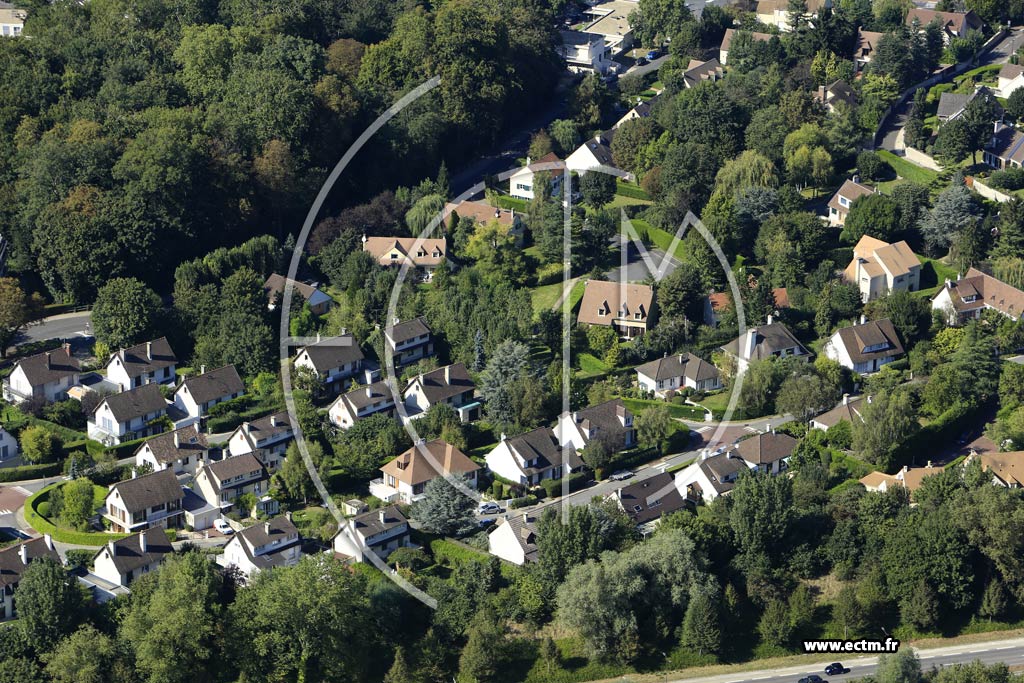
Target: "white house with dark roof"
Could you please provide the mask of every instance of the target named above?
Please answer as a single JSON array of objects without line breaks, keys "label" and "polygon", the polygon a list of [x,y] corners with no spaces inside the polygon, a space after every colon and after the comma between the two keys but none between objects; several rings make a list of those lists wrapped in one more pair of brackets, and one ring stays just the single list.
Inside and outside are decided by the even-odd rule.
[{"label": "white house with dark roof", "polygon": [[[253,453],[243,455],[227,457],[219,461],[209,463],[200,469],[195,478],[195,486],[199,495],[208,503],[225,511],[229,510],[241,495],[251,493],[260,501],[258,507],[269,514],[275,514],[278,509],[277,502],[272,499],[264,499],[269,487],[269,476],[264,466]],[[239,513],[248,514],[250,510],[240,510]]]},{"label": "white house with dark roof", "polygon": [[568,413],[561,414],[554,432],[563,446],[571,446],[578,451],[583,451],[591,441],[596,439],[602,441],[607,449],[612,452],[628,449],[636,445],[636,432],[632,413],[624,404],[620,397],[606,402]]},{"label": "white house with dark roof", "polygon": [[34,561],[47,557],[61,564],[61,559],[50,536],[47,534],[43,536],[19,541],[0,550],[0,594],[2,594],[2,606],[0,606],[0,619],[6,620],[12,618],[16,615],[14,596],[22,575],[26,568]]},{"label": "white house with dark roof", "polygon": [[892,322],[887,319],[868,321],[862,320],[860,324],[839,329],[825,342],[822,351],[825,356],[837,362],[843,367],[860,374],[870,374],[878,371],[885,365],[896,360],[904,354],[904,350]]},{"label": "white house with dark roof", "polygon": [[796,357],[806,361],[810,360],[810,354],[783,323],[774,322],[773,316],[768,316],[767,324],[758,326],[749,327],[743,335],[720,348],[737,362],[737,373],[745,372],[751,361],[777,358]]},{"label": "white house with dark roof", "polygon": [[149,383],[166,384],[174,383],[176,376],[176,368],[178,360],[165,337],[123,349],[111,355],[106,367],[106,376],[108,381],[118,384],[123,392]]},{"label": "white house with dark roof", "polygon": [[997,94],[1004,99],[1008,98],[1017,88],[1024,87],[1024,65],[1017,64],[1005,63],[1001,68],[998,74],[997,89]]},{"label": "white house with dark roof", "polygon": [[328,415],[332,424],[341,429],[347,429],[353,426],[357,421],[378,413],[393,415],[395,408],[394,394],[389,387],[386,381],[382,380],[365,386],[356,388],[338,397],[330,406],[328,410]]},{"label": "white house with dark roof", "polygon": [[290,280],[294,292],[301,296],[305,304],[309,306],[312,313],[316,315],[325,315],[334,303],[333,299],[316,285],[312,283],[301,282],[287,278],[274,272],[264,281],[263,288],[268,298],[268,310],[275,310],[280,304],[280,300],[285,290],[287,284]]},{"label": "white house with dark roof", "polygon": [[142,475],[136,475],[133,470],[133,477],[111,485],[104,501],[103,516],[111,522],[113,532],[129,533],[151,528],[180,528],[183,523],[182,501],[184,494],[181,486],[173,470],[165,469]]},{"label": "white house with dark roof", "polygon": [[826,431],[837,424],[845,420],[852,425],[858,422],[863,423],[861,396],[850,396],[845,393],[840,403],[833,408],[811,419],[808,424],[811,428]]},{"label": "white house with dark roof", "polygon": [[164,431],[164,420],[159,419],[166,416],[168,404],[164,398],[159,385],[154,383],[141,385],[136,388],[103,398],[88,418],[87,429],[89,437],[106,445],[114,445],[159,433]]},{"label": "white house with dark roof", "polygon": [[401,547],[411,547],[410,527],[407,519],[395,504],[357,515],[352,518],[338,531],[332,542],[334,552],[344,560],[359,562],[364,561],[372,553],[384,560],[395,550]]},{"label": "white house with dark roof", "polygon": [[605,45],[604,39],[601,35],[579,31],[563,30],[559,32],[560,41],[556,46],[556,50],[570,72],[577,73],[593,72],[601,74],[605,73],[615,64],[611,59],[610,48]]},{"label": "white house with dark roof", "polygon": [[157,570],[166,557],[174,553],[173,547],[164,529],[151,528],[118,540],[111,540],[97,552],[93,559],[93,574],[112,584],[126,587],[139,577]]},{"label": "white house with dark roof", "polygon": [[653,105],[659,96],[656,96],[646,101],[638,97],[635,105],[630,109],[613,125],[613,129],[616,130],[629,121],[639,119],[648,118],[651,114],[653,110]]},{"label": "white house with dark roof", "polygon": [[201,374],[186,378],[174,393],[173,402],[178,409],[186,414],[190,422],[196,422],[207,416],[212,406],[244,396],[245,390],[244,384],[233,365],[228,365],[207,372],[201,367]]},{"label": "white house with dark roof", "polygon": [[975,268],[970,268],[965,276],[955,281],[948,280],[932,299],[932,310],[945,313],[949,325],[960,325],[979,317],[984,310],[991,309],[1014,321],[1018,320],[1024,310],[1024,292],[1013,287]]},{"label": "white house with dark roof", "polygon": [[603,167],[615,168],[610,146],[616,129],[611,129],[597,135],[581,144],[574,152],[567,157],[565,162],[568,169],[582,175],[589,171]]},{"label": "white house with dark roof", "polygon": [[384,328],[384,336],[389,348],[393,355],[394,364],[396,368],[410,365],[424,358],[434,356],[434,346],[432,338],[432,333],[424,318],[419,317],[401,322],[396,322],[393,326]]},{"label": "white house with dark roof", "polygon": [[655,302],[653,289],[649,285],[612,282],[591,279],[587,281],[576,321],[581,324],[608,326],[616,330],[621,337],[630,339],[645,333],[653,325]]},{"label": "white house with dark roof", "polygon": [[81,369],[79,361],[71,354],[70,345],[66,344],[59,348],[31,356],[15,361],[14,367],[7,379],[3,380],[3,398],[9,402],[18,404],[33,401],[50,403],[68,399],[68,389],[80,383]]},{"label": "white house with dark roof", "polygon": [[296,437],[286,410],[251,421],[243,422],[229,437],[227,451],[232,456],[252,454],[273,474],[283,462],[287,448]]},{"label": "white house with dark roof", "polygon": [[386,502],[400,502],[411,504],[421,497],[427,484],[439,476],[460,475],[466,477],[468,485],[473,488],[477,486],[479,466],[458,448],[440,439],[435,439],[428,442],[422,442],[413,446],[381,467],[382,477],[370,482],[370,494],[377,498]]},{"label": "white house with dark roof", "polygon": [[408,384],[403,392],[403,402],[410,417],[414,418],[426,412],[431,406],[441,403],[449,404],[459,415],[462,422],[469,422],[479,418],[481,409],[480,403],[474,399],[475,386],[464,364],[456,363],[414,377]]},{"label": "white house with dark roof", "polygon": [[329,392],[334,393],[346,387],[363,370],[365,357],[359,344],[351,334],[343,334],[338,336],[321,339],[300,349],[294,362],[296,368],[303,368],[309,371],[320,380]]},{"label": "white house with dark roof", "polygon": [[236,567],[247,581],[261,571],[272,568],[293,566],[300,561],[302,540],[297,529],[291,520],[290,512],[285,514],[256,524],[234,534],[224,547],[224,552],[217,557],[217,563],[224,568]]},{"label": "white house with dark roof", "polygon": [[550,179],[551,196],[560,196],[563,177],[566,165],[555,153],[552,152],[534,161],[527,158],[527,164],[513,173],[509,179],[509,194],[515,198],[530,200],[534,198],[535,175],[539,173],[546,173]]},{"label": "white house with dark roof", "polygon": [[687,502],[679,493],[671,473],[662,472],[653,476],[616,489],[610,497],[615,500],[619,507],[634,523],[642,535],[646,536],[654,530],[664,515],[679,511],[687,506]]},{"label": "white house with dark roof", "polygon": [[676,392],[686,388],[702,391],[712,391],[724,387],[720,373],[714,365],[690,353],[679,353],[665,356],[636,367],[638,387],[646,391],[652,392],[657,396],[664,398],[668,392]]},{"label": "white house with dark roof", "polygon": [[209,459],[209,447],[205,434],[197,430],[195,424],[162,434],[143,442],[135,452],[136,467],[149,466],[152,470],[171,469],[176,475],[189,474],[194,475]]},{"label": "white house with dark roof", "polygon": [[843,276],[846,281],[857,285],[865,303],[894,291],[907,291],[914,292],[920,289],[921,262],[904,240],[891,244],[864,234],[854,247],[852,260],[845,270]]},{"label": "white house with dark roof", "polygon": [[722,453],[711,455],[705,451],[697,461],[675,475],[674,484],[683,498],[693,501],[703,499],[706,503],[731,491],[742,472],[757,472],[774,475],[780,474],[788,469],[788,462],[797,444],[797,440],[787,434],[768,432],[755,435],[730,446]]},{"label": "white house with dark roof", "polygon": [[13,435],[0,424],[0,462],[16,457],[20,451],[18,442]]},{"label": "white house with dark roof", "polygon": [[993,132],[983,151],[983,162],[995,169],[1020,168],[1024,163],[1024,135],[1011,125],[996,121],[993,126]]},{"label": "white house with dark roof", "polygon": [[547,427],[542,427],[508,439],[503,433],[499,442],[486,456],[486,464],[490,471],[506,479],[524,486],[534,486],[547,479],[559,479],[583,468],[583,463],[572,444],[561,445],[553,429]]},{"label": "white house with dark roof", "polygon": [[859,177],[855,176],[850,180],[845,180],[841,186],[827,203],[828,211],[828,221],[831,226],[843,226],[854,202],[861,197],[870,195],[875,193],[875,189],[859,182]]},{"label": "white house with dark roof", "polygon": [[489,553],[516,565],[521,566],[529,562],[536,562],[538,554],[536,527],[537,518],[528,513],[524,512],[516,514],[510,514],[495,527],[488,535],[488,549]]}]

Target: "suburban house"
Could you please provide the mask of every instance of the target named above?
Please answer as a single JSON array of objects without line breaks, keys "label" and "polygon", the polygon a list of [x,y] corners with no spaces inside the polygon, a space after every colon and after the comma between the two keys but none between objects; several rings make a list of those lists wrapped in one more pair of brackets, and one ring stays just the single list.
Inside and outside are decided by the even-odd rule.
[{"label": "suburban house", "polygon": [[785,324],[773,322],[773,316],[769,315],[765,325],[749,327],[743,335],[720,348],[737,362],[737,373],[745,372],[750,362],[772,358],[798,357],[806,361],[810,359],[810,355],[806,348],[799,342]]},{"label": "suburban house", "polygon": [[88,419],[87,431],[90,438],[109,446],[164,432],[168,405],[158,384],[145,384],[136,388],[103,398]]},{"label": "suburban house", "polygon": [[396,368],[412,364],[434,354],[434,345],[432,339],[432,333],[425,320],[421,316],[402,322],[396,321],[393,326],[384,328],[384,334],[386,342],[393,356],[393,361]]},{"label": "suburban house", "polygon": [[885,34],[880,32],[867,31],[859,27],[854,50],[854,59],[858,71],[862,70],[866,65],[870,63],[880,41]]},{"label": "suburban house", "polygon": [[351,334],[343,334],[338,336],[321,339],[300,349],[294,362],[295,369],[303,368],[309,370],[331,394],[346,387],[351,379],[363,370],[365,357],[360,346]]},{"label": "suburban house", "polygon": [[229,437],[227,449],[230,456],[238,456],[253,453],[267,470],[273,474],[283,462],[287,448],[295,436],[286,410],[251,421],[243,422]]},{"label": "suburban house", "polygon": [[633,29],[629,20],[630,14],[638,8],[638,0],[607,0],[603,2],[598,0],[584,9],[583,13],[593,20],[581,30],[602,36],[613,57],[633,47]]},{"label": "suburban house", "polygon": [[103,516],[111,522],[112,530],[119,533],[130,533],[147,529],[181,528],[182,524],[182,502],[184,495],[181,485],[172,469],[165,469],[138,476],[133,469],[133,477],[111,485],[105,498]]},{"label": "suburban house", "polygon": [[508,234],[513,237],[517,246],[522,247],[524,242],[525,228],[521,214],[512,209],[506,209],[492,206],[486,202],[465,200],[457,204],[451,203],[446,204],[445,209],[446,216],[456,215],[460,218],[469,218],[479,225],[488,225],[495,222]]},{"label": "suburban house", "polygon": [[1024,165],[1024,134],[1020,133],[1014,126],[996,121],[993,127],[993,133],[983,152],[983,162],[996,169],[1018,168]]},{"label": "suburban house", "polygon": [[410,381],[403,392],[403,402],[410,417],[416,417],[423,414],[432,406],[439,403],[446,403],[456,411],[463,422],[470,422],[480,418],[481,404],[474,399],[475,386],[464,364],[457,363],[418,375]]},{"label": "suburban house", "polygon": [[363,387],[359,387],[339,396],[329,407],[328,413],[331,423],[340,428],[347,429],[354,425],[357,421],[374,414],[382,412],[392,415],[395,407],[394,395],[387,383],[382,380]]},{"label": "suburban house", "polygon": [[611,453],[631,448],[636,445],[636,434],[632,412],[625,405],[620,397],[596,405],[560,415],[555,432],[563,446],[571,446],[580,452],[594,439],[600,440]]},{"label": "suburban house", "polygon": [[440,439],[435,439],[428,442],[421,442],[407,450],[381,467],[382,477],[370,482],[370,494],[386,502],[399,502],[410,504],[422,497],[426,484],[439,476],[462,475],[466,477],[468,486],[475,489],[478,481],[478,473],[481,468],[458,448]]},{"label": "suburban house", "polygon": [[301,557],[302,540],[297,529],[292,522],[290,514],[286,514],[256,524],[234,534],[224,547],[223,554],[218,556],[217,563],[225,568],[236,567],[247,581],[262,570],[278,567],[295,566]]},{"label": "suburban house", "polygon": [[527,158],[527,164],[511,175],[509,179],[509,194],[515,198],[530,200],[534,198],[535,175],[539,173],[546,173],[550,179],[550,196],[560,196],[566,164],[554,153],[552,152],[534,161]]},{"label": "suburban house", "polygon": [[223,517],[221,508],[210,504],[191,488],[183,486],[184,497],[183,504],[185,525],[196,531],[201,531],[211,528],[217,520]]},{"label": "suburban house", "polygon": [[112,584],[126,587],[137,578],[157,570],[166,557],[173,554],[173,547],[165,531],[158,528],[150,528],[122,539],[109,541],[93,558],[93,574]]},{"label": "suburban house", "polygon": [[1001,68],[998,74],[997,92],[1000,97],[1007,98],[1018,88],[1024,86],[1024,65],[1017,64],[1005,63]]},{"label": "suburban house", "polygon": [[683,509],[687,504],[676,487],[672,473],[662,472],[651,477],[617,489],[613,496],[621,510],[631,519],[644,537],[652,532],[664,515]]},{"label": "suburban house", "polygon": [[[810,427],[814,429],[826,430],[845,420],[852,425],[858,421],[863,422],[861,396],[850,396],[845,393],[839,405],[811,419],[809,423]],[[870,397],[867,402],[870,403]]]},{"label": "suburban house", "polygon": [[637,97],[635,105],[631,108],[613,125],[612,129],[615,130],[630,120],[648,118],[651,114],[653,109],[653,105],[659,96],[656,96],[646,101],[639,97]]},{"label": "suburban house", "polygon": [[574,73],[593,72],[601,74],[605,74],[614,63],[610,56],[610,49],[606,46],[603,36],[593,33],[563,29],[560,33],[560,41],[556,48],[559,55],[566,64],[567,69]]},{"label": "suburban house", "polygon": [[921,262],[904,240],[891,244],[864,234],[854,247],[853,258],[844,272],[844,278],[849,282],[856,284],[860,290],[863,302],[868,302],[894,291],[918,291],[920,287]]},{"label": "suburban house", "polygon": [[15,362],[14,367],[8,378],[3,381],[3,398],[9,402],[18,404],[32,401],[51,403],[67,399],[69,389],[80,382],[81,368],[80,363],[71,353],[69,343],[59,348],[24,358]]},{"label": "suburban house", "polygon": [[621,337],[631,339],[645,333],[653,325],[655,304],[653,290],[649,285],[635,284],[626,284],[592,279],[587,280],[578,315],[578,323],[583,324],[609,326],[616,330]]},{"label": "suburban house", "polygon": [[963,94],[951,92],[942,92],[937,108],[937,118],[941,124],[960,117],[972,101],[980,97],[987,101],[992,103],[998,112],[1001,119],[1002,106],[997,102],[995,92],[984,86],[979,86],[969,94]]},{"label": "suburban house", "polygon": [[424,280],[430,280],[434,271],[447,257],[447,238],[383,237],[368,237],[364,235],[362,239],[363,251],[368,253],[382,266],[400,267],[406,265]]},{"label": "suburban house", "polygon": [[704,61],[693,59],[690,60],[687,67],[682,76],[684,85],[687,89],[696,87],[703,82],[708,81],[714,82],[720,79],[724,76],[724,68],[717,58],[711,58],[710,60]]},{"label": "suburban house", "polygon": [[1012,452],[992,452],[982,453],[979,457],[983,471],[990,473],[993,477],[993,483],[1000,486],[1017,489],[1024,487],[1024,451],[1016,451]]},{"label": "suburban house", "polygon": [[489,553],[511,563],[522,566],[528,562],[536,562],[538,555],[536,528],[537,518],[525,513],[518,514],[510,514],[496,526],[494,530],[489,533],[488,538]]},{"label": "suburban house", "polygon": [[23,28],[26,15],[26,11],[17,7],[11,3],[0,1],[0,35],[7,37],[16,37],[21,35]]},{"label": "suburban house", "polygon": [[761,42],[769,42],[773,36],[770,34],[761,32],[741,31],[731,28],[726,28],[720,47],[718,61],[723,65],[727,65],[727,59],[731,44],[738,33],[742,33],[749,34],[754,41]]},{"label": "suburban house", "polygon": [[335,554],[343,559],[360,562],[368,558],[371,552],[383,561],[393,551],[399,548],[412,546],[409,522],[396,505],[392,505],[360,514],[352,518],[338,531],[333,540],[333,547]]},{"label": "suburban house", "polygon": [[16,457],[20,451],[18,442],[13,435],[0,425],[0,462]]},{"label": "suburban house", "polygon": [[[725,292],[713,292],[704,297],[704,323],[709,326],[718,327],[722,313],[732,308],[731,294]],[[773,299],[775,303],[774,312],[790,308],[788,288],[780,287],[772,289]]]},{"label": "suburban house", "polygon": [[[307,283],[290,280],[294,292],[297,292],[315,315],[321,315],[326,314],[335,301],[313,283]],[[285,290],[286,284],[290,279],[273,272],[264,282],[263,288],[268,298],[268,310],[275,310],[280,303],[280,299]]]},{"label": "suburban house", "polygon": [[883,493],[895,486],[903,486],[912,494],[920,487],[924,479],[944,471],[943,467],[933,467],[930,461],[923,467],[913,467],[904,466],[894,476],[881,472],[872,472],[858,481],[870,492]]},{"label": "suburban house", "polygon": [[[776,28],[783,33],[791,30],[790,21],[790,5],[788,0],[759,0],[756,4],[756,17],[759,22]],[[833,0],[806,0],[807,17],[814,18],[822,8],[831,9]]]},{"label": "suburban house", "polygon": [[108,381],[118,384],[123,392],[149,383],[172,384],[176,377],[177,358],[165,337],[126,348],[112,354],[106,368],[106,377]]},{"label": "suburban house", "polygon": [[542,427],[511,438],[502,434],[499,442],[486,456],[486,464],[490,471],[510,481],[529,487],[535,486],[545,479],[559,479],[583,468],[583,463],[572,444],[561,445],[555,433],[550,427]]},{"label": "suburban house", "polygon": [[842,80],[838,80],[830,84],[819,86],[814,95],[814,100],[820,104],[830,113],[836,112],[836,105],[841,102],[846,104],[851,107],[856,106],[856,96],[854,91],[846,81]]},{"label": "suburban house", "polygon": [[866,321],[862,319],[860,324],[838,329],[825,343],[823,349],[825,356],[837,362],[842,366],[856,373],[869,374],[876,372],[885,365],[896,360],[905,353],[892,322],[887,319]]},{"label": "suburban house", "polygon": [[827,205],[829,210],[828,219],[831,226],[843,226],[855,200],[861,197],[874,194],[876,190],[869,186],[861,184],[858,176],[854,176],[852,180],[846,180],[830,199]]},{"label": "suburban house", "polygon": [[233,365],[228,365],[206,372],[205,367],[201,367],[201,374],[186,378],[174,393],[173,402],[177,408],[188,416],[193,423],[206,416],[211,408],[220,403],[241,397],[245,392],[244,384]]},{"label": "suburban house", "polygon": [[725,452],[715,455],[702,454],[698,461],[676,474],[675,483],[680,495],[690,500],[702,499],[709,503],[719,496],[729,492],[742,472],[751,471],[774,475],[780,474],[787,469],[788,461],[797,445],[797,440],[789,435],[770,431],[744,439],[727,448]]},{"label": "suburban house", "polygon": [[944,42],[947,46],[953,37],[964,38],[969,31],[983,31],[983,22],[973,11],[961,12],[944,12],[916,7],[911,7],[906,16],[905,25],[912,28],[917,21],[920,31],[933,22],[938,22],[943,31]]},{"label": "suburban house", "polygon": [[209,449],[205,434],[197,430],[194,424],[155,437],[144,442],[135,452],[136,467],[149,466],[153,471],[169,469],[178,475],[185,474],[193,475],[208,461]]},{"label": "suburban house", "polygon": [[724,386],[718,369],[710,363],[690,353],[666,355],[662,358],[651,361],[636,368],[638,386],[645,391],[653,392],[657,397],[666,398],[669,392],[676,392],[686,388],[702,391],[711,391],[719,389]]},{"label": "suburban house", "polygon": [[581,144],[574,152],[567,157],[565,163],[569,170],[581,175],[589,171],[603,167],[616,169],[610,147],[615,132],[614,128],[597,135]]},{"label": "suburban house", "polygon": [[[277,502],[265,495],[269,486],[269,476],[264,466],[253,453],[243,455],[227,457],[219,461],[209,463],[200,469],[195,478],[195,484],[199,494],[206,502],[225,511],[231,508],[235,501],[243,494],[253,494],[258,500],[257,508],[270,514],[276,513],[278,508]],[[249,510],[240,510],[239,513],[249,513]]]},{"label": "suburban house", "polygon": [[932,298],[932,310],[945,312],[949,325],[959,325],[979,317],[984,310],[989,309],[995,310],[1012,320],[1016,321],[1024,310],[1024,292],[1013,287],[975,268],[970,268],[965,276],[955,281],[946,280],[944,287]]},{"label": "suburban house", "polygon": [[2,592],[3,600],[0,618],[6,620],[15,617],[15,604],[14,595],[22,574],[27,566],[33,561],[48,557],[61,564],[61,559],[53,544],[52,538],[48,534],[41,537],[23,540],[0,550],[0,588]]}]

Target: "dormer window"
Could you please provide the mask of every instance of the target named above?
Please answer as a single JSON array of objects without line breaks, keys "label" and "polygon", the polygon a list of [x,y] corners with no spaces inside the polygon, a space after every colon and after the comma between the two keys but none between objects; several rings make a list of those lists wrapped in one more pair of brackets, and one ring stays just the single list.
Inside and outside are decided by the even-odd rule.
[{"label": "dormer window", "polygon": [[849,207],[850,203],[849,199],[845,198],[847,197],[840,196],[839,199],[839,204],[844,207]]}]

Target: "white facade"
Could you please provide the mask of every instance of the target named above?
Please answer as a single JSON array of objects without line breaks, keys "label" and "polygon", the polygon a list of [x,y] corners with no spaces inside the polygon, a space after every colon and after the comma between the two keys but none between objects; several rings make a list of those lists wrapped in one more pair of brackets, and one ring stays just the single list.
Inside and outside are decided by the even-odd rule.
[{"label": "white facade", "polygon": [[0,462],[16,457],[20,453],[18,441],[0,425]]},{"label": "white facade", "polygon": [[509,178],[509,194],[515,198],[530,200],[534,199],[534,185],[536,172],[545,172],[550,176],[551,196],[560,196],[564,169],[560,168],[543,169],[539,168],[535,169],[532,167],[541,165],[537,164],[530,164],[520,169]]},{"label": "white facade", "polygon": [[699,391],[712,391],[720,389],[724,386],[720,378],[716,378],[697,381],[682,375],[658,380],[637,371],[638,386],[646,391],[652,392],[657,396],[664,398],[668,391],[678,391],[685,388],[689,388]]},{"label": "white facade", "polygon": [[[866,361],[858,362],[853,360],[846,346],[842,341],[838,331],[824,344],[823,351],[826,357],[837,362],[843,367],[859,374],[870,374],[876,372],[886,365],[897,359],[895,355],[875,358]],[[877,348],[869,347],[865,349],[866,353],[881,350],[889,347],[887,346]]]},{"label": "white facade", "polygon": [[519,537],[522,527],[510,523],[506,520],[498,525],[488,536],[488,553],[519,566],[523,566],[526,562],[526,547],[523,539]]},{"label": "white facade", "polygon": [[104,401],[89,418],[87,422],[88,437],[102,443],[119,444],[123,442],[159,433],[162,429],[161,425],[153,426],[148,424],[166,414],[166,410],[155,411],[142,416],[135,417],[127,421],[118,421],[108,404]]},{"label": "white facade", "polygon": [[[354,529],[351,523],[336,534],[333,541],[333,548],[335,552],[349,557],[358,562],[364,561],[371,552],[384,561],[395,550],[401,547],[411,547],[408,522],[406,521],[382,532],[366,536],[359,531]],[[365,514],[370,515],[383,514],[383,509]]]},{"label": "white facade", "polygon": [[22,403],[35,399],[40,399],[50,403],[66,400],[70,388],[80,383],[80,373],[76,373],[63,377],[58,380],[34,387],[29,381],[23,369],[18,365],[4,383],[4,398],[13,403]]},{"label": "white facade", "polygon": [[0,36],[7,37],[17,37],[21,35],[24,25],[25,11],[8,5],[5,3],[0,3],[6,7],[0,7]]}]

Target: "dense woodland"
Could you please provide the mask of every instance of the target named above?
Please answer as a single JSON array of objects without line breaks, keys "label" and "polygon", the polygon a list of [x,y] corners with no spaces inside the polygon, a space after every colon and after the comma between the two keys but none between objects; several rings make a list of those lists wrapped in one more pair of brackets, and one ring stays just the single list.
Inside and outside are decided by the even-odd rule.
[{"label": "dense woodland", "polygon": [[[998,359],[1024,342],[1021,325],[993,315],[964,328],[948,328],[921,294],[898,293],[862,306],[857,290],[838,277],[860,235],[906,241],[928,260],[932,279],[980,264],[1019,288],[1024,284],[1024,202],[995,205],[970,192],[960,172],[981,143],[977,134],[943,156],[950,168],[923,180],[898,179],[883,155],[860,151],[897,95],[945,61],[969,58],[980,43],[942,45],[933,27],[904,28],[905,3],[837,1],[834,12],[812,17],[793,3],[795,31],[758,43],[741,31],[731,47],[725,78],[687,89],[681,76],[691,57],[715,54],[726,26],[765,31],[748,12],[707,7],[698,22],[679,1],[641,0],[635,24],[645,45],[671,38],[670,58],[655,77],[665,86],[651,117],[623,124],[611,145],[616,164],[634,173],[650,201],[626,209],[640,225],[672,234],[688,210],[700,216],[733,261],[748,321],[762,322],[776,307],[771,288],[786,287],[791,304],[781,317],[807,345],[864,315],[892,319],[909,358],[866,380],[829,363],[754,362],[743,386],[740,410],[751,418],[784,411],[802,419],[831,406],[856,386],[873,396],[863,424],[807,434],[799,419],[785,428],[800,439],[791,478],[743,477],[731,495],[670,517],[645,541],[617,509],[600,504],[574,508],[567,526],[550,516],[539,521],[540,561],[520,569],[425,532],[420,550],[399,553],[391,563],[440,603],[431,612],[372,569],[349,569],[320,555],[242,586],[193,548],[133,584],[131,597],[91,606],[55,564],[33,563],[18,588],[18,624],[0,631],[0,680],[93,682],[384,681],[388,683],[570,681],[795,652],[805,637],[950,635],[1017,625],[1024,619],[1024,499],[1019,491],[991,486],[976,461],[926,479],[912,505],[903,490],[871,495],[853,480],[873,467],[890,471],[943,449],[966,429],[984,423],[998,444],[1024,447],[1024,368]],[[381,331],[397,276],[361,252],[360,235],[419,234],[450,198],[447,170],[472,159],[551,97],[561,69],[551,48],[562,3],[516,0],[482,2],[96,0],[30,4],[25,40],[0,40],[0,223],[13,239],[12,279],[0,279],[0,333],[46,300],[93,304],[98,354],[163,333],[192,366],[234,363],[260,406],[279,406],[277,329],[261,286],[266,275],[284,269],[307,203],[351,139],[395,98],[435,73],[444,76],[442,87],[397,118],[343,182],[311,236],[301,272],[324,283],[340,303],[321,319],[296,305],[292,334],[352,332],[369,355],[381,355]],[[466,362],[487,402],[484,422],[465,427],[451,411],[432,410],[417,428],[468,450],[549,422],[561,408],[561,317],[533,306],[534,289],[561,280],[562,207],[540,186],[525,212],[533,248],[524,251],[496,227],[453,216],[442,226],[454,260],[427,283],[405,283],[398,298],[401,318],[424,315],[438,339],[440,362]],[[575,361],[571,383],[574,406],[631,394],[632,365],[682,349],[709,357],[736,333],[735,310],[715,329],[701,325],[702,296],[724,285],[724,275],[703,242],[691,233],[683,247],[683,265],[656,287],[661,319],[650,333],[626,344],[600,328],[574,329],[573,348],[607,364],[597,377]],[[324,480],[341,500],[410,442],[393,420],[372,418],[339,435],[324,427],[317,383],[299,376],[299,420]],[[625,76],[615,89],[592,77],[571,83],[567,114],[534,136],[529,154],[567,153],[607,126],[652,83]],[[618,229],[617,186],[588,173],[572,218],[575,275],[599,274],[619,261],[605,246]],[[882,666],[877,683],[1007,681],[1005,669],[958,668],[932,675],[903,654]],[[831,190],[854,173],[886,190],[855,202],[843,231],[825,227],[819,216]],[[276,481],[286,505],[297,510],[316,493],[294,449]],[[638,415],[643,456],[667,452],[673,431],[663,410]],[[854,80],[853,43],[858,26],[887,33],[866,73]],[[811,93],[838,78],[850,79],[859,103],[827,114]],[[969,2],[988,23],[1021,18],[1021,3]],[[332,520],[323,518],[303,532],[329,539]],[[615,465],[606,453],[584,454],[594,467]]]}]

